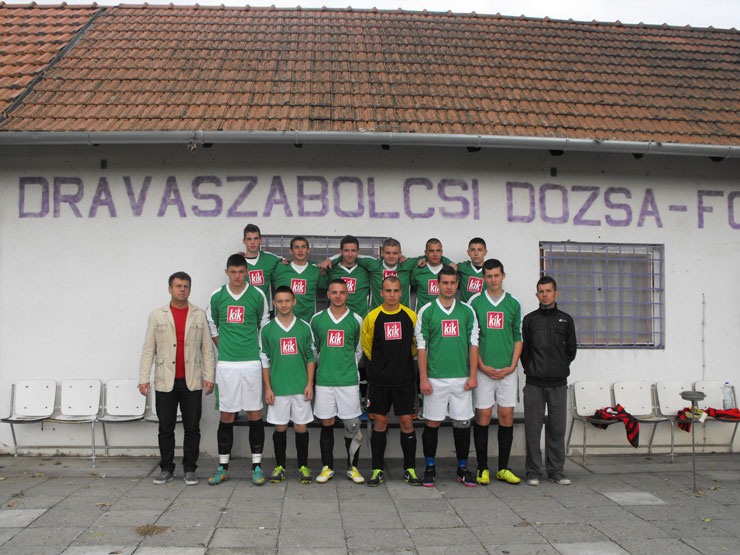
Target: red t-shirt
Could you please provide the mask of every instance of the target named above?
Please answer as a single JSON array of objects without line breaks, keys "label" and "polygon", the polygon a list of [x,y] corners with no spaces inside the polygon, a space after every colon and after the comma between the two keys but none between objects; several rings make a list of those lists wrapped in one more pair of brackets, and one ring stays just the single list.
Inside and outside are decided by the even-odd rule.
[{"label": "red t-shirt", "polygon": [[177,344],[176,351],[176,378],[185,378],[185,359],[184,348],[186,321],[188,312],[188,307],[177,309],[171,305],[170,307],[174,318]]}]

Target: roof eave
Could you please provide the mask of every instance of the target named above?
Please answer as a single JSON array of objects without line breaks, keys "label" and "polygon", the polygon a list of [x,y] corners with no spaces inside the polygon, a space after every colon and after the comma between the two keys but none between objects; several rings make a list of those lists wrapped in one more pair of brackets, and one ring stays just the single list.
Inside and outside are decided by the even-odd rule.
[{"label": "roof eave", "polygon": [[373,132],[274,131],[116,131],[110,132],[0,132],[0,146],[104,145],[167,144],[188,144],[195,146],[206,144],[287,144],[420,146],[480,148],[503,148],[584,152],[626,153],[637,155],[656,154],[682,156],[702,156],[714,158],[740,158],[740,146],[703,144],[669,143],[654,141],[630,141],[569,138],[450,134]]}]

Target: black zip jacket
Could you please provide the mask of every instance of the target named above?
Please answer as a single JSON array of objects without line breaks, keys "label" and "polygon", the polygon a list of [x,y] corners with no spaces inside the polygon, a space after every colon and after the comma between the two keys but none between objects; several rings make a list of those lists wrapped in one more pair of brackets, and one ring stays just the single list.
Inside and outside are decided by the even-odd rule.
[{"label": "black zip jacket", "polygon": [[523,349],[521,359],[526,377],[527,384],[543,387],[552,387],[566,385],[570,371],[569,364],[575,359],[577,348],[575,327],[572,317],[555,306],[549,309],[541,307],[525,316],[522,325]]}]

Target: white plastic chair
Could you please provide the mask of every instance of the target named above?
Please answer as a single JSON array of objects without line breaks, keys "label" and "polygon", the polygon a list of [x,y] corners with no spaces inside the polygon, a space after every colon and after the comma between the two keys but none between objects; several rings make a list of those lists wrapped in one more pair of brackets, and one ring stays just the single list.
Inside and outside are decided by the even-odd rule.
[{"label": "white plastic chair", "polygon": [[673,462],[675,445],[675,434],[674,425],[678,422],[677,413],[691,404],[681,397],[681,392],[693,390],[690,382],[656,382],[655,387],[657,409],[658,415],[668,418],[671,425],[671,462]]},{"label": "white plastic chair", "polygon": [[61,398],[59,412],[45,421],[63,424],[72,424],[91,423],[91,455],[93,467],[95,466],[95,426],[100,408],[101,382],[96,379],[72,379],[63,381],[61,385]]},{"label": "white plastic chair", "polygon": [[18,445],[14,427],[17,424],[24,424],[42,422],[53,414],[55,406],[56,392],[56,382],[52,380],[22,380],[12,386],[11,411],[10,416],[1,420],[10,424],[13,442],[13,453],[16,458],[18,447],[32,447],[29,445]]},{"label": "white plastic chair", "polygon": [[653,424],[653,428],[648,447],[648,453],[652,453],[653,444],[654,438],[658,423],[662,422],[671,421],[668,417],[660,416],[656,413],[652,385],[644,381],[621,381],[613,383],[613,389],[615,405],[620,405],[640,423],[649,423]]},{"label": "white plastic chair", "polygon": [[114,379],[107,382],[105,389],[105,403],[103,415],[97,420],[101,421],[104,439],[106,457],[111,447],[108,442],[106,424],[135,422],[143,420],[146,406],[146,397],[139,392],[137,380],[119,379]]},{"label": "white plastic chair", "polygon": [[608,383],[599,381],[580,381],[574,383],[571,387],[571,423],[566,446],[566,453],[568,453],[575,420],[581,421],[583,425],[582,452],[583,465],[585,461],[587,445],[587,424],[590,422],[599,422],[599,420],[593,420],[593,416],[596,411],[604,408],[613,406],[611,391]]},{"label": "white plastic chair", "polygon": [[[694,385],[694,390],[703,392],[707,395],[704,400],[698,402],[698,408],[702,409],[711,408],[721,410],[723,407],[723,387],[724,383],[720,381],[697,381]],[[716,418],[708,417],[704,423],[705,427],[708,422],[721,422],[734,425],[733,431],[729,442],[725,443],[704,443],[705,446],[718,446],[727,447],[731,453],[739,422],[735,420],[727,420],[720,418]],[[736,402],[734,387],[732,389],[733,406]]]}]

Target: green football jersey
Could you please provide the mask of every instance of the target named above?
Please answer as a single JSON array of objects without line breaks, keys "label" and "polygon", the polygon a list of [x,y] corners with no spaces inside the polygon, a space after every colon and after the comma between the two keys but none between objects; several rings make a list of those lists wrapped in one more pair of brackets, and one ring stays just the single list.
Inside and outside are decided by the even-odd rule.
[{"label": "green football jersey", "polygon": [[394,276],[398,277],[401,283],[401,293],[400,305],[409,306],[409,292],[411,272],[418,262],[419,259],[424,257],[410,258],[401,263],[396,264],[393,268],[386,266],[382,258],[375,258],[367,256],[357,256],[357,263],[369,273],[372,292],[370,311],[384,303],[380,294],[383,280],[389,276]]},{"label": "green football jersey", "polygon": [[219,336],[218,351],[218,360],[236,362],[255,361],[260,359],[259,351],[258,330],[269,321],[269,312],[266,297],[260,289],[247,284],[244,290],[238,295],[234,295],[226,284],[212,293],[207,308],[207,315],[211,337]]},{"label": "green football jersey", "polygon": [[368,313],[368,299],[371,287],[370,278],[367,271],[356,263],[350,270],[338,262],[333,265],[329,275],[329,280],[338,279],[342,279],[347,283],[348,293],[347,306],[354,312],[358,314],[363,318]]},{"label": "green football jersey", "polygon": [[461,378],[470,376],[469,355],[469,347],[478,345],[478,327],[475,315],[471,307],[464,303],[455,300],[449,309],[443,308],[438,298],[420,308],[418,315],[415,331],[417,350],[425,349],[427,353],[427,374],[429,378],[443,379],[448,378]]},{"label": "green football jersey", "polygon": [[473,296],[468,302],[475,312],[480,324],[480,338],[479,342],[480,358],[485,365],[498,369],[510,366],[515,342],[522,342],[521,325],[521,306],[518,300],[509,293],[505,292],[497,302],[493,301],[488,291]]},{"label": "green football jersey", "polygon": [[458,273],[460,297],[462,301],[467,303],[473,295],[480,293],[486,289],[486,284],[483,275],[482,267],[477,269],[470,260],[458,263]]},{"label": "green football jersey", "polygon": [[411,285],[416,289],[416,308],[417,312],[425,305],[437,299],[439,295],[439,289],[438,274],[443,266],[443,264],[436,267],[432,267],[428,264],[421,268],[415,267],[411,275]]},{"label": "green football jersey", "polygon": [[327,281],[326,276],[321,276],[319,268],[314,264],[310,262],[303,266],[299,266],[293,263],[278,265],[273,276],[274,289],[280,286],[289,286],[296,297],[296,304],[294,308],[294,314],[299,318],[308,322],[315,313],[316,297],[318,287],[326,288]]},{"label": "green football jersey", "polygon": [[294,316],[293,322],[287,329],[283,326],[277,317],[269,322],[262,330],[260,336],[262,348],[261,360],[264,368],[270,368],[270,383],[274,394],[278,396],[303,394],[308,382],[307,370],[306,366],[308,362],[315,362],[315,354],[313,336],[309,324]]},{"label": "green football jersey", "polygon": [[268,301],[268,306],[271,302],[271,288],[272,278],[277,265],[281,263],[281,258],[269,252],[261,251],[256,258],[246,258],[248,269],[248,283],[260,289],[265,295]]},{"label": "green football jersey", "polygon": [[315,340],[319,366],[316,379],[316,385],[338,387],[358,385],[358,370],[357,365],[362,355],[362,348],[360,340],[363,319],[357,314],[348,309],[339,319],[335,319],[330,309],[326,309],[314,315],[310,324]]}]

